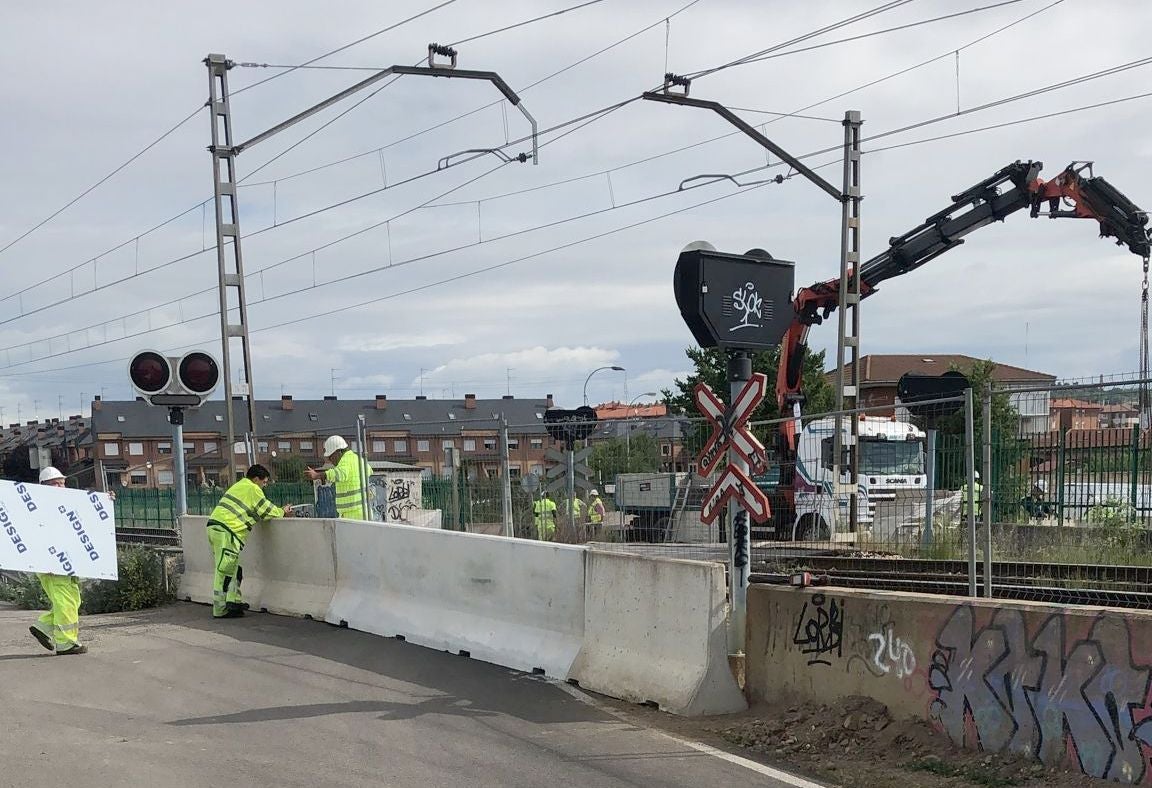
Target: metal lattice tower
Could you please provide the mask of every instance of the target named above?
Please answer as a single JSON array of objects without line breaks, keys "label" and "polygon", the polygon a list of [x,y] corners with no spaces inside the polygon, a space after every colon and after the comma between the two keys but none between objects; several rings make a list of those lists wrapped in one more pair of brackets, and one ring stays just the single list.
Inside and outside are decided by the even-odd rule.
[{"label": "metal lattice tower", "polygon": [[[839,301],[837,363],[840,379],[836,391],[836,409],[838,413],[858,407],[860,375],[859,353],[860,345],[860,209],[861,197],[860,146],[861,116],[859,111],[847,111],[844,120],[844,149],[842,207],[842,240]],[[859,420],[854,414],[850,418],[849,434],[846,440],[842,430],[842,416],[837,416],[833,450],[833,461],[837,487],[841,485],[842,463],[846,461],[850,482],[836,491],[850,494],[850,527],[854,532],[858,519],[857,483]]]},{"label": "metal lattice tower", "polygon": [[[233,143],[227,73],[233,64],[222,55],[210,54],[205,60],[210,75],[211,143],[209,150],[212,155],[221,331],[223,375],[225,390],[228,443],[226,447],[229,471],[234,470],[236,432],[235,417],[232,404],[234,393],[246,398],[248,419],[247,434],[254,439],[256,422],[243,266],[240,242],[240,229],[236,189],[236,152]],[[231,356],[233,340],[239,340],[243,366],[240,382],[233,383]],[[231,322],[232,315],[239,317],[236,323]]]}]

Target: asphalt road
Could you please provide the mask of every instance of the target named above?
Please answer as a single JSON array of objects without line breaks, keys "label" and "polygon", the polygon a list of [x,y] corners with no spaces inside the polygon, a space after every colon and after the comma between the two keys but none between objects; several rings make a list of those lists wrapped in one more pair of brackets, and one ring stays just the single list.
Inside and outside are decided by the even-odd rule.
[{"label": "asphalt road", "polygon": [[718,785],[814,787],[812,783],[627,722],[580,698],[580,692],[503,668],[316,622],[257,614],[238,620],[213,621],[206,607],[182,603],[161,610],[83,618],[82,638],[91,649],[88,655],[61,658],[42,650],[26,629],[34,614],[0,605],[0,786],[59,784],[102,786],[436,786],[693,786]]}]

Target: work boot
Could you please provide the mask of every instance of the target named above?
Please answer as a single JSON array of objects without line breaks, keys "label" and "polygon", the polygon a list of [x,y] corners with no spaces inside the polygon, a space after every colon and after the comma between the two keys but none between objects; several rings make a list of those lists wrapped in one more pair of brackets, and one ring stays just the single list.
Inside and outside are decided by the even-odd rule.
[{"label": "work boot", "polygon": [[74,644],[74,645],[64,650],[60,650],[56,651],[56,655],[60,656],[65,655],[75,655],[87,653],[87,649],[86,646],[79,644]]},{"label": "work boot", "polygon": [[50,651],[55,651],[54,646],[49,636],[34,625],[29,627],[29,631],[44,648]]},{"label": "work boot", "polygon": [[226,612],[219,618],[237,618],[245,616],[245,606],[241,604],[229,602],[226,606]]}]

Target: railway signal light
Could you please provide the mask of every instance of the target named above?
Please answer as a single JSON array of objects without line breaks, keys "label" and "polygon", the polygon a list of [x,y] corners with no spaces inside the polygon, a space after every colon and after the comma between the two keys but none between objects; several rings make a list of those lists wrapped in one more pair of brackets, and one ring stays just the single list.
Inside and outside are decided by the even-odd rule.
[{"label": "railway signal light", "polygon": [[150,405],[177,407],[198,407],[209,397],[218,384],[220,375],[217,363],[210,355],[201,351],[195,351],[179,356],[166,356],[155,351],[148,350],[136,354],[129,363],[129,376],[134,389]]}]

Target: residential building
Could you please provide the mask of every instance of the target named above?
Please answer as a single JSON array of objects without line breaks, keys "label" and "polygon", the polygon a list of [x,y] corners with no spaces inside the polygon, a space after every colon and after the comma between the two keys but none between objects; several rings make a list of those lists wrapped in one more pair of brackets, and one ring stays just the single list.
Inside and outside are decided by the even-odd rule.
[{"label": "residential building", "polygon": [[1061,398],[1052,400],[1050,412],[1050,427],[1051,431],[1066,432],[1070,430],[1095,430],[1103,427],[1101,415],[1105,406],[1077,399],[1069,399]]},{"label": "residential building", "polygon": [[[543,424],[544,411],[553,406],[552,398],[521,400],[508,396],[498,399],[479,399],[470,394],[461,399],[437,400],[421,396],[411,400],[390,400],[383,394],[369,400],[342,400],[328,395],[321,400],[296,400],[289,395],[257,402],[253,460],[271,467],[289,457],[299,457],[314,468],[323,466],[322,447],[325,438],[338,433],[358,452],[357,421],[363,416],[365,436],[364,456],[372,463],[396,462],[421,468],[425,475],[441,475],[446,471],[445,449],[455,449],[464,473],[472,477],[494,477],[500,474],[501,458],[499,443],[501,419],[507,419],[511,477],[543,471],[545,451],[554,445]],[[93,403],[91,429],[95,444],[94,458],[112,485],[163,487],[173,485],[173,435],[166,408],[153,407],[142,401],[101,401],[98,397]],[[239,435],[236,446],[226,447],[225,402],[217,400],[186,412],[183,433],[187,484],[227,484],[230,463],[234,477],[248,466],[247,450]],[[247,429],[247,405],[238,397],[231,403],[238,431]]]},{"label": "residential building", "polygon": [[647,404],[641,403],[627,404],[613,401],[594,406],[599,421],[622,419],[636,419],[661,418],[667,416],[667,406],[662,403],[655,403]]},{"label": "residential building", "polygon": [[[860,391],[858,400],[861,407],[876,408],[874,415],[895,416],[907,419],[908,412],[900,406],[897,391],[898,380],[906,373],[936,376],[952,370],[966,371],[982,360],[962,354],[909,354],[891,355],[872,354],[861,357]],[[993,366],[992,378],[998,389],[1009,394],[1010,402],[1019,414],[1019,430],[1021,435],[1035,435],[1048,431],[1050,424],[1050,394],[1046,389],[1057,380],[1054,375],[999,363]],[[838,385],[838,374],[833,370],[826,373],[826,378],[832,386]]]},{"label": "residential building", "polygon": [[92,436],[89,419],[74,414],[66,419],[33,420],[23,424],[10,424],[5,428],[0,428],[0,468],[6,469],[5,478],[35,480],[38,469],[49,464],[59,467],[69,479],[69,485],[84,486],[92,484]]},{"label": "residential building", "polygon": [[1135,406],[1124,403],[1114,403],[1103,406],[1100,414],[1101,428],[1128,428],[1139,425],[1139,409]]}]

